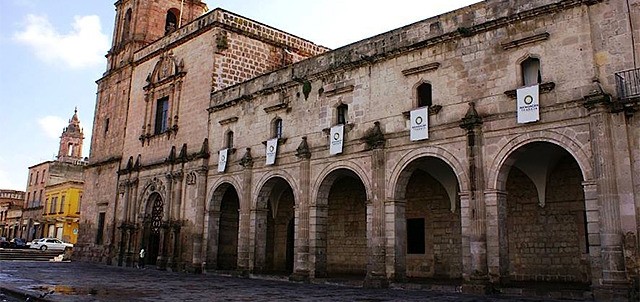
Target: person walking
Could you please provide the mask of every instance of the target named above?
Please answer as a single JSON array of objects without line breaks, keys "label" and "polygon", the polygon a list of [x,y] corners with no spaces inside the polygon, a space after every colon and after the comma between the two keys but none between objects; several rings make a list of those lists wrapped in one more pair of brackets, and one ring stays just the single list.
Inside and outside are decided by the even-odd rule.
[{"label": "person walking", "polygon": [[140,251],[139,256],[138,267],[140,268],[144,268],[145,264],[145,254],[146,254],[144,249],[143,247]]}]

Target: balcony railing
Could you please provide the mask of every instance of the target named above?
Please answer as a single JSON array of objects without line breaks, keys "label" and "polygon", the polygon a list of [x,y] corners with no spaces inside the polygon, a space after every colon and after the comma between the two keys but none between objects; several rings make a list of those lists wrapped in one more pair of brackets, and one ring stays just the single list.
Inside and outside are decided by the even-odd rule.
[{"label": "balcony railing", "polygon": [[616,86],[617,92],[619,98],[622,103],[628,103],[637,102],[640,98],[640,68],[617,72],[615,75]]}]

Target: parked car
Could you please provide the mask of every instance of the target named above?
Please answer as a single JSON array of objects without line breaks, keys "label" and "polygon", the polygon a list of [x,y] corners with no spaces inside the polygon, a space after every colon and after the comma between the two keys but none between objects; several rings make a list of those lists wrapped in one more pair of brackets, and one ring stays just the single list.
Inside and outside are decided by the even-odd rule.
[{"label": "parked car", "polygon": [[55,250],[64,250],[68,248],[72,248],[73,244],[63,242],[59,239],[55,238],[40,238],[42,239],[34,240],[29,246],[30,249],[39,249],[43,251],[50,249]]},{"label": "parked car", "polygon": [[9,243],[6,238],[7,237],[0,237],[0,248],[4,248],[9,247]]},{"label": "parked car", "polygon": [[9,241],[9,247],[12,248],[18,249],[27,248],[27,242],[24,240],[20,238],[14,238]]}]

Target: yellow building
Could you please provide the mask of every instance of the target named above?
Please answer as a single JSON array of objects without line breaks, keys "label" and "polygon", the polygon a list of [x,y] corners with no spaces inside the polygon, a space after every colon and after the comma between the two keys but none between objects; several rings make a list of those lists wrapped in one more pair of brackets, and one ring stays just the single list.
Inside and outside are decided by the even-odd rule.
[{"label": "yellow building", "polygon": [[65,242],[76,243],[78,234],[78,225],[80,214],[80,204],[82,197],[82,192],[83,183],[76,181],[68,181],[46,187],[45,203],[43,209],[44,234],[48,237],[55,237],[60,239]]}]

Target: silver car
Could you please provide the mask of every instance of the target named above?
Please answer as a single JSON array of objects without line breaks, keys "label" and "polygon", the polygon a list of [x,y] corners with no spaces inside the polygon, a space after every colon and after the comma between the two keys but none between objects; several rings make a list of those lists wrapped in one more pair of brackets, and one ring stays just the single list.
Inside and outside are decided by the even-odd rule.
[{"label": "silver car", "polygon": [[29,248],[34,249],[39,249],[43,251],[45,251],[49,249],[56,250],[64,250],[68,248],[72,248],[73,244],[63,242],[60,240],[56,238],[43,238],[32,241],[29,247]]}]

